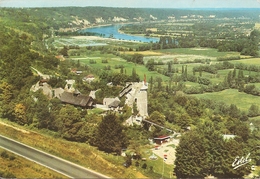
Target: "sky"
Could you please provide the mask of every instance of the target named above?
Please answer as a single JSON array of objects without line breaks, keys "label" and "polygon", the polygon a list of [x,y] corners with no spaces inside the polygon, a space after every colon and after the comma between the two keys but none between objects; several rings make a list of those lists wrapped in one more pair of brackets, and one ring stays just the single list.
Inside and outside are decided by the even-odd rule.
[{"label": "sky", "polygon": [[260,8],[260,0],[0,0],[0,7],[53,7],[76,6],[83,7],[90,6],[94,6],[115,7],[124,7],[147,8]]}]

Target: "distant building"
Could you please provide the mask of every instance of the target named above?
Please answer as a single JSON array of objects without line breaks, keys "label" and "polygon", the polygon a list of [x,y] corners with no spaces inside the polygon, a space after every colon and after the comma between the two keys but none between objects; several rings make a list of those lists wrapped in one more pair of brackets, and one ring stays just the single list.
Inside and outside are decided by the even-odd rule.
[{"label": "distant building", "polygon": [[121,17],[117,17],[115,16],[112,20],[112,21],[117,22],[122,22],[120,21],[125,22],[129,20]]},{"label": "distant building", "polygon": [[128,83],[120,92],[119,97],[122,97],[127,94],[132,90],[132,83]]},{"label": "distant building", "polygon": [[187,19],[189,17],[187,16],[181,16],[182,19]]},{"label": "distant building", "polygon": [[79,75],[83,73],[83,71],[79,70],[75,69],[77,68],[72,68],[74,69],[71,69],[71,73],[73,73],[77,75]]},{"label": "distant building", "polygon": [[171,136],[161,136],[154,138],[154,142],[157,144],[161,144],[169,141],[170,137]]},{"label": "distant building", "polygon": [[211,175],[208,176],[204,177],[204,179],[216,179],[218,178]]},{"label": "distant building", "polygon": [[236,135],[228,134],[224,134],[223,137],[224,140],[227,140],[232,139],[236,137]]},{"label": "distant building", "polygon": [[36,84],[31,87],[30,91],[37,92],[35,91],[42,90],[43,94],[49,98],[50,100],[53,96],[53,94],[51,86],[45,82],[38,81]]},{"label": "distant building", "polygon": [[158,29],[156,28],[146,28],[146,32],[150,31],[151,32],[158,32]]},{"label": "distant building", "polygon": [[104,98],[103,101],[103,105],[104,105],[110,108],[117,108],[119,106],[120,102],[119,98],[117,97],[115,98]]},{"label": "distant building", "polygon": [[168,16],[168,19],[171,20],[175,20],[175,16],[174,15],[172,16]]},{"label": "distant building", "polygon": [[78,75],[82,74],[83,72],[84,71],[77,70],[76,73]]},{"label": "distant building", "polygon": [[60,61],[64,61],[65,59],[63,55],[59,55],[57,56],[54,57],[60,60]]},{"label": "distant building", "polygon": [[86,82],[90,83],[91,82],[95,79],[94,75],[90,74],[86,76],[82,79],[85,83]]},{"label": "distant building", "polygon": [[64,91],[64,89],[62,88],[56,88],[52,90],[53,92],[53,98],[55,98],[55,97],[59,99],[60,99],[61,95]]},{"label": "distant building", "polygon": [[74,93],[64,91],[61,95],[60,98],[61,101],[66,104],[70,104],[76,106],[78,106],[84,108],[92,108],[94,104],[94,99],[92,97],[85,95],[79,94],[81,93],[77,90],[74,91],[76,92],[72,92]]},{"label": "distant building", "polygon": [[157,20],[157,17],[155,17],[152,15],[150,15],[150,19],[155,20]]},{"label": "distant building", "polygon": [[76,90],[74,88],[73,85],[75,82],[75,80],[66,80],[66,84],[64,90],[68,92],[72,92]]}]

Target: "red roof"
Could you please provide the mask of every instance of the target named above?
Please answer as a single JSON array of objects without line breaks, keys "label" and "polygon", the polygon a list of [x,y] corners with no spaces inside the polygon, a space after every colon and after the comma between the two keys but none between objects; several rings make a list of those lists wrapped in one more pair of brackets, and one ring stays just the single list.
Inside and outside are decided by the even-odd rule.
[{"label": "red roof", "polygon": [[87,78],[94,78],[94,75],[90,74],[85,77]]},{"label": "red roof", "polygon": [[167,139],[171,137],[165,135],[164,136],[160,136],[156,138],[153,139],[162,140]]}]

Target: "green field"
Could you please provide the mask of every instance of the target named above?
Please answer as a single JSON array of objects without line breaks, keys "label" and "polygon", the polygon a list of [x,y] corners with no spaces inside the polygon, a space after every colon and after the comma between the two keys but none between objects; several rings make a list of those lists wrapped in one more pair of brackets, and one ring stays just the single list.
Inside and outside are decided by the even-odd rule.
[{"label": "green field", "polygon": [[244,93],[238,92],[238,90],[236,89],[229,89],[219,92],[210,93],[198,94],[191,95],[191,96],[195,96],[199,98],[211,99],[212,100],[219,102],[223,102],[229,105],[234,104],[243,111],[247,112],[251,105],[254,104],[259,105],[260,107],[260,98],[259,96],[255,96]]},{"label": "green field", "polygon": [[237,52],[218,52],[218,50],[217,49],[205,48],[177,48],[173,49],[169,49],[159,50],[159,52],[169,54],[177,54],[194,55],[198,55],[208,57],[213,57],[217,58],[217,57],[234,56],[239,56],[239,53]]},{"label": "green field", "polygon": [[260,83],[254,83],[254,85],[258,88],[260,88]]},{"label": "green field", "polygon": [[[100,69],[104,69],[105,67],[109,65],[110,66],[112,71],[116,72],[120,72],[120,69],[116,69],[115,67],[119,65],[123,65],[124,67],[124,72],[126,71],[127,76],[132,74],[132,69],[135,68],[137,73],[142,81],[145,73],[147,79],[149,80],[151,76],[155,77],[156,76],[160,77],[165,81],[167,81],[169,78],[165,76],[154,71],[148,71],[146,67],[142,65],[137,65],[133,63],[129,62],[125,62],[127,61],[118,57],[111,58],[97,57],[87,57],[85,58],[71,58],[74,60],[80,60],[80,62],[87,65],[92,68]],[[103,58],[108,60],[108,63],[102,63]],[[90,60],[94,60],[97,62],[94,64],[90,64]]]},{"label": "green field", "polygon": [[231,62],[234,62],[239,63],[243,63],[249,65],[260,65],[260,58],[247,58],[249,59],[235,60]]}]

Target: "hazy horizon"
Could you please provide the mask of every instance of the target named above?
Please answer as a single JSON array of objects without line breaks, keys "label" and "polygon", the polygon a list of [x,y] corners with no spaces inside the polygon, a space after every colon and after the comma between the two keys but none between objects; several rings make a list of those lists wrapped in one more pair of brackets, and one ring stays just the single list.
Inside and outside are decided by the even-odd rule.
[{"label": "hazy horizon", "polygon": [[118,7],[141,8],[192,8],[196,9],[205,8],[260,8],[260,0],[246,0],[248,1],[240,0],[129,0],[125,1],[117,0],[94,0],[96,1],[90,0],[51,0],[0,0],[0,7],[64,7],[71,6],[84,7],[91,6],[114,7]]}]

